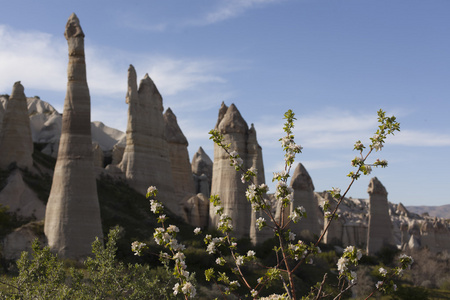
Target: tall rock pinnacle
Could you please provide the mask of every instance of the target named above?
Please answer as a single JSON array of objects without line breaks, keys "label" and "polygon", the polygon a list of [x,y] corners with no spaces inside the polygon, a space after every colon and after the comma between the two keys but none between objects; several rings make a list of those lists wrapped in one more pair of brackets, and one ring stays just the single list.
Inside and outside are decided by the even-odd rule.
[{"label": "tall rock pinnacle", "polygon": [[33,164],[32,156],[33,150],[33,144],[30,126],[30,120],[28,115],[27,100],[24,92],[24,88],[19,81],[14,84],[11,96],[8,101],[8,103],[3,120],[2,130],[0,136],[0,168],[3,169],[7,168],[12,163],[16,163],[19,168],[31,168]]},{"label": "tall rock pinnacle", "polygon": [[126,101],[129,106],[128,110],[127,141],[122,160],[118,167],[121,169],[130,185],[140,193],[145,194],[149,186],[155,186],[159,189],[158,199],[174,213],[179,214],[181,199],[176,198],[174,192],[174,186],[170,160],[169,147],[165,135],[165,124],[163,116],[163,107],[162,98],[155,84],[147,74],[141,81],[138,89],[137,84],[136,71],[131,64],[128,73],[128,91],[126,97]]},{"label": "tall rock pinnacle", "polygon": [[191,170],[191,165],[189,160],[188,145],[188,141],[178,125],[177,118],[169,107],[164,114],[165,128],[165,136],[168,144],[174,184],[174,189],[177,199],[183,199],[186,197],[190,197],[196,194],[193,176]]},{"label": "tall rock pinnacle", "polygon": [[291,186],[294,191],[294,199],[291,205],[291,211],[298,206],[303,206],[305,209],[307,214],[307,218],[303,218],[297,223],[292,223],[290,226],[292,231],[303,238],[313,239],[315,235],[320,235],[321,230],[318,218],[318,202],[314,195],[314,186],[311,177],[303,165],[299,163],[294,171],[291,182]]},{"label": "tall rock pinnacle", "polygon": [[193,156],[191,164],[191,167],[194,178],[197,193],[203,193],[208,199],[210,195],[212,176],[213,163],[201,146]]},{"label": "tall rock pinnacle", "polygon": [[380,251],[383,247],[395,245],[391,219],[389,213],[389,209],[387,197],[387,192],[385,188],[378,179],[375,177],[370,180],[368,189],[369,197],[369,219],[367,243],[367,254],[372,255]]},{"label": "tall rock pinnacle", "polygon": [[68,81],[62,123],[62,130],[57,160],[54,172],[53,181],[46,211],[44,231],[47,237],[50,248],[62,258],[80,258],[91,254],[91,245],[95,238],[103,238],[100,213],[93,162],[90,116],[90,96],[86,78],[86,70],[84,48],[84,35],[76,15],[72,14],[67,22],[65,36],[68,42],[69,53],[68,74]]},{"label": "tall rock pinnacle", "polygon": [[[225,151],[216,145],[214,145],[213,177],[212,181],[211,194],[217,194],[221,199],[224,209],[224,213],[228,214],[233,220],[234,234],[238,237],[250,236],[251,230],[252,211],[251,206],[245,195],[246,189],[248,184],[241,181],[241,176],[230,163],[228,155]],[[216,128],[224,137],[224,144],[231,144],[231,151],[237,151],[244,162],[244,168],[256,167],[258,170],[257,184],[264,183],[264,173],[262,165],[262,156],[260,148],[256,140],[256,132],[253,127],[251,133],[247,124],[234,104],[231,104],[228,108],[223,102],[219,112]],[[217,225],[218,219],[212,206],[210,206],[210,225],[213,226]]]}]

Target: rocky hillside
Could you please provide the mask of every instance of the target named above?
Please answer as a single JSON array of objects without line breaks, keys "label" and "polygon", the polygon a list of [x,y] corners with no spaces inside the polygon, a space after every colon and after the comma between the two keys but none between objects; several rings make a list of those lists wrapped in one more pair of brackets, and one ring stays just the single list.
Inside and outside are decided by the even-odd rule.
[{"label": "rocky hillside", "polygon": [[[27,98],[28,113],[30,118],[30,124],[33,142],[39,144],[45,144],[41,151],[56,158],[57,154],[62,124],[62,114],[57,111],[53,106],[37,97]],[[101,122],[97,121],[92,121],[91,126],[92,138],[93,144],[97,144],[108,156],[114,147],[125,147],[126,141],[126,136],[124,132],[107,126]],[[2,122],[7,103],[8,95],[0,95],[0,124]]]},{"label": "rocky hillside", "polygon": [[411,212],[421,215],[423,214],[427,214],[432,217],[437,217],[441,218],[450,219],[450,204],[446,205],[438,206],[407,206],[407,209]]}]

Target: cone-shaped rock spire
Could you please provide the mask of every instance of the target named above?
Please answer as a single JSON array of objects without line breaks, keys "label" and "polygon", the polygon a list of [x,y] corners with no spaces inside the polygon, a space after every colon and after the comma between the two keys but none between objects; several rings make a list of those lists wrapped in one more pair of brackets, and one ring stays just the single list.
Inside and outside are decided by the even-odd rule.
[{"label": "cone-shaped rock spire", "polygon": [[291,205],[291,211],[298,206],[303,206],[307,214],[307,218],[303,218],[296,224],[292,223],[291,226],[292,231],[303,238],[313,239],[314,235],[320,235],[320,231],[321,231],[318,218],[318,204],[317,200],[314,196],[314,186],[311,177],[303,165],[304,164],[299,163],[294,171],[290,185],[294,191],[294,199]]},{"label": "cone-shaped rock spire", "polygon": [[21,168],[31,168],[33,164],[32,156],[33,150],[33,144],[27,106],[27,100],[24,92],[24,88],[19,81],[14,84],[12,92],[8,102],[3,120],[2,130],[0,134],[0,168],[3,169],[7,168],[11,163],[15,163]]},{"label": "cone-shaped rock spire", "polygon": [[202,174],[204,174],[211,178],[212,176],[212,171],[213,163],[209,156],[207,154],[202,147],[199,147],[198,151],[193,155],[192,161],[191,163],[192,173],[199,176]]},{"label": "cone-shaped rock spire", "polygon": [[138,89],[136,79],[136,71],[131,64],[128,73],[128,91],[126,97],[126,101],[129,105],[128,113],[127,136],[127,141],[122,160],[119,167],[125,175],[130,185],[140,193],[145,194],[149,186],[155,186],[159,189],[158,199],[171,210],[178,215],[180,208],[179,202],[181,201],[174,196],[174,186],[168,145],[165,135],[165,124],[163,116],[163,109],[162,98],[157,88],[147,73],[142,80]]},{"label": "cone-shaped rock spire", "polygon": [[216,125],[215,124],[215,129],[218,129],[218,127],[224,116],[228,109],[228,105],[227,107],[223,101],[219,110],[218,119]]},{"label": "cone-shaped rock spire", "polygon": [[[248,184],[242,183],[241,176],[230,163],[228,154],[222,149],[215,144],[214,149],[213,178],[211,190],[211,194],[217,194],[221,199],[224,209],[224,213],[228,214],[233,220],[234,234],[238,237],[250,236],[250,230],[252,214],[251,206],[245,196],[245,192]],[[226,110],[226,114],[223,113],[227,105],[223,104],[219,111],[218,123],[216,127],[224,136],[224,144],[231,143],[231,150],[238,152],[244,163],[244,168],[259,167],[258,174],[262,175],[260,184],[264,182],[262,162],[262,156],[256,141],[256,132],[250,134],[247,124],[233,103]],[[218,220],[213,207],[210,207],[210,225],[215,226]],[[248,137],[252,134],[252,138]]]},{"label": "cone-shaped rock spire", "polygon": [[169,107],[164,114],[165,130],[165,135],[169,148],[171,167],[174,184],[174,188],[177,199],[182,200],[187,196],[190,197],[196,194],[195,189],[193,176],[191,171],[191,167],[189,159],[188,146],[188,142],[178,124],[176,116]]},{"label": "cone-shaped rock spire", "polygon": [[367,254],[372,255],[380,251],[383,247],[394,245],[394,238],[392,228],[392,224],[389,213],[389,209],[387,197],[387,192],[385,188],[378,179],[375,177],[370,180],[368,189],[369,197],[369,219],[367,245]]},{"label": "cone-shaped rock spire", "polygon": [[[258,144],[256,130],[253,123],[248,131],[247,148],[247,164],[249,168],[254,167],[257,171],[256,177],[253,182],[257,185],[265,183],[264,168],[263,162],[262,149],[260,145]],[[257,225],[256,220],[261,217],[266,217],[265,213],[261,211],[257,212],[251,211],[250,238],[253,244],[257,244],[263,242],[269,238],[273,237],[273,230],[267,227],[260,230]],[[266,195],[263,196],[267,199]]]},{"label": "cone-shaped rock spire", "polygon": [[93,167],[93,159],[90,118],[90,98],[88,86],[86,80],[86,70],[84,50],[84,35],[76,15],[72,13],[66,26],[65,36],[68,42],[69,51],[68,80],[62,123],[62,131],[57,160],[54,173],[52,186],[46,210],[45,224],[44,231],[47,237],[50,248],[63,258],[79,258],[91,254],[91,245],[95,238],[103,238],[95,175]]},{"label": "cone-shaped rock spire", "polygon": [[213,163],[210,158],[203,149],[201,146],[192,158],[191,167],[194,178],[196,193],[203,193],[208,199],[210,195],[212,178]]}]

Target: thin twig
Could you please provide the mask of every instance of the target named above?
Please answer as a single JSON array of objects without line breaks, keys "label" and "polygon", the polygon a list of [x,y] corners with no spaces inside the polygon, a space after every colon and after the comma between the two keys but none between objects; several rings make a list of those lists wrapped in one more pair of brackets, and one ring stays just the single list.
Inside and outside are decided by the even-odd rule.
[{"label": "thin twig", "polygon": [[325,273],[319,289],[319,290],[315,299],[317,300],[320,299],[320,295],[322,291],[324,285],[327,277],[327,273]]}]

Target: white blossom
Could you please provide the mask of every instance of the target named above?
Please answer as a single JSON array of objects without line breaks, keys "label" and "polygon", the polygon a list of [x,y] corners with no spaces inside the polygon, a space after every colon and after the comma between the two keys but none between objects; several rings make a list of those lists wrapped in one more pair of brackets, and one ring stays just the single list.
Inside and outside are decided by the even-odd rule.
[{"label": "white blossom", "polygon": [[384,278],[387,274],[387,270],[381,267],[380,267],[378,271],[379,271],[379,272]]},{"label": "white blossom", "polygon": [[146,244],[142,242],[134,241],[131,246],[132,252],[134,252],[134,255],[140,255],[140,250],[141,252],[142,248],[146,246]]},{"label": "white blossom", "polygon": [[332,192],[336,194],[340,194],[341,193],[341,189],[339,188],[337,188],[333,187],[332,190]]},{"label": "white blossom", "polygon": [[295,241],[296,234],[292,232],[289,232],[289,240],[293,241],[294,239]]},{"label": "white blossom", "polygon": [[179,228],[177,226],[173,225],[169,225],[167,229],[167,232],[179,232]]},{"label": "white blossom", "polygon": [[241,182],[244,183],[246,182],[245,175],[246,174],[242,174],[241,177]]},{"label": "white blossom", "polygon": [[357,283],[357,273],[355,271],[351,271],[350,274],[350,275],[352,278],[350,282],[350,283],[354,285],[355,284]]},{"label": "white blossom", "polygon": [[212,241],[208,244],[208,245],[206,250],[208,254],[212,254],[216,252],[216,243]]},{"label": "white blossom", "polygon": [[344,249],[344,253],[351,253],[355,251],[355,247],[353,246],[348,246]]},{"label": "white blossom", "polygon": [[383,284],[383,281],[378,281],[375,285],[378,290]]},{"label": "white blossom", "polygon": [[256,198],[256,186],[255,184],[251,184],[247,189],[246,193],[246,197],[250,200],[254,198],[255,196]]},{"label": "white blossom", "polygon": [[175,261],[179,261],[180,262],[185,260],[185,255],[181,252],[177,252],[173,257],[173,258]]},{"label": "white blossom", "polygon": [[256,227],[261,228],[263,225],[264,227],[265,221],[265,219],[263,217],[259,217],[256,221]]},{"label": "white blossom", "polygon": [[159,208],[162,208],[162,206],[158,201],[154,200],[150,200],[151,211],[156,214]]},{"label": "white blossom", "polygon": [[224,258],[220,257],[218,258],[217,258],[215,262],[216,262],[216,264],[220,265],[224,265],[226,261],[225,260]]},{"label": "white blossom", "polygon": [[360,260],[362,257],[362,251],[361,250],[357,250],[356,257],[357,255],[357,260]]},{"label": "white blossom", "polygon": [[201,233],[201,228],[198,227],[194,229],[194,233],[197,235]]},{"label": "white blossom", "polygon": [[242,265],[244,261],[244,257],[242,256],[237,256],[236,258],[236,262],[235,260],[237,266],[241,266]]},{"label": "white blossom", "polygon": [[177,295],[180,290],[180,286],[179,283],[176,283],[173,288],[174,292],[172,293],[175,295]]},{"label": "white blossom", "polygon": [[154,186],[150,186],[149,188],[148,186],[147,193],[148,194],[153,194],[156,190],[157,192],[157,188]]},{"label": "white blossom", "polygon": [[342,273],[347,270],[348,259],[343,257],[339,258],[339,259],[337,263],[337,267],[339,272]]},{"label": "white blossom", "polygon": [[252,258],[254,257],[256,253],[254,252],[256,251],[250,250],[247,252],[247,257]]},{"label": "white blossom", "polygon": [[191,296],[190,297],[190,298],[194,298],[196,294],[196,290],[194,286],[189,282],[187,282],[183,285],[182,290],[183,294]]}]

